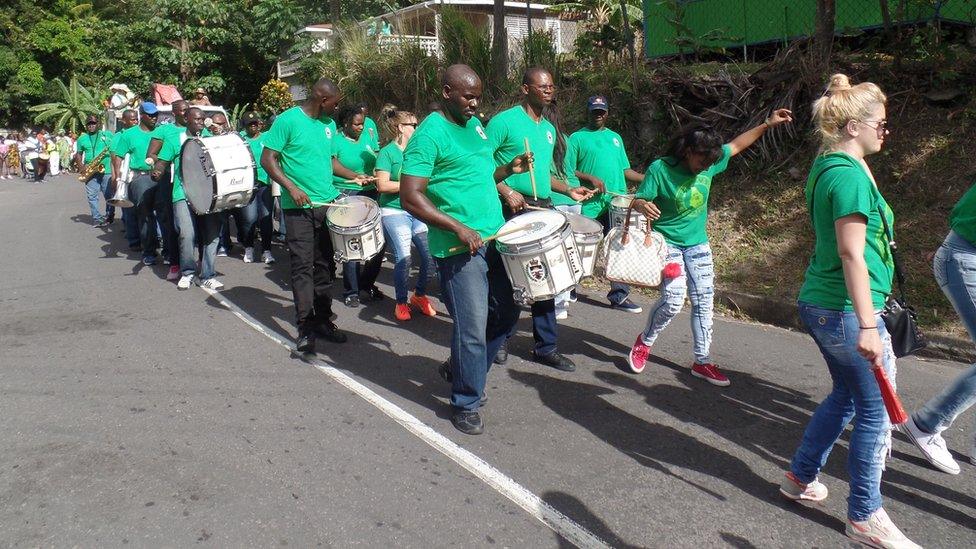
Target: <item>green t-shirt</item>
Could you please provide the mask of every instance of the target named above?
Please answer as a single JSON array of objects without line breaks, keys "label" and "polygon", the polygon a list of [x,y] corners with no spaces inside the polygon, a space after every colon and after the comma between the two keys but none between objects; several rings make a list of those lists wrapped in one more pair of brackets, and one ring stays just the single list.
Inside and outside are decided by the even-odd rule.
[{"label": "green t-shirt", "polygon": [[[429,179],[426,195],[439,210],[475,231],[484,238],[493,234],[505,223],[493,175],[495,167],[487,135],[478,118],[471,117],[463,127],[449,121],[440,112],[433,112],[419,126],[404,151],[403,174]],[[454,233],[429,225],[428,239],[431,255],[443,258],[467,251],[448,251],[461,243]]]},{"label": "green t-shirt", "polygon": [[263,152],[266,133],[261,133],[254,138],[249,137],[246,132],[241,132],[240,135],[248,144],[255,161],[256,169],[256,177],[258,182],[265,185],[269,185],[269,179],[267,173],[261,164],[261,156]]},{"label": "green t-shirt", "polygon": [[706,224],[708,200],[712,179],[726,169],[731,155],[731,148],[724,144],[721,156],[717,162],[697,175],[691,173],[681,166],[680,162],[670,157],[657,159],[648,167],[643,181],[637,191],[636,197],[654,202],[661,212],[661,216],[654,224],[654,229],[662,234],[668,243],[682,247],[689,247],[707,242]]},{"label": "green t-shirt", "polygon": [[[77,150],[83,154],[82,160],[86,164],[88,163],[104,150],[109,149],[113,139],[113,135],[110,131],[101,130],[93,134],[85,133],[80,136],[77,141]],[[106,174],[111,174],[111,159],[109,154],[106,154],[102,162]]]},{"label": "green t-shirt", "polygon": [[[507,164],[515,157],[525,153],[525,138],[528,138],[531,151],[534,155],[534,170],[537,195],[539,199],[549,198],[551,193],[550,173],[556,132],[554,126],[544,117],[537,123],[528,115],[522,105],[517,105],[500,113],[491,119],[486,129],[496,166]],[[524,173],[507,177],[505,183],[511,188],[529,198],[533,196],[530,173]]]},{"label": "green t-shirt", "polygon": [[894,227],[893,215],[885,200],[859,162],[845,153],[831,153],[817,158],[813,163],[806,187],[805,196],[815,235],[815,247],[798,300],[828,309],[850,311],[854,308],[848,294],[838,247],[835,225],[837,219],[854,214],[861,214],[867,221],[864,257],[868,268],[873,306],[877,310],[883,308],[891,290],[894,266],[883,224],[878,208],[882,209],[890,227]]},{"label": "green t-shirt", "polygon": [[[187,128],[180,126],[176,128],[180,131],[168,131],[163,141],[163,144],[158,154],[158,159],[172,163],[173,188],[172,199],[173,203],[186,199],[180,172],[182,147],[186,140],[187,136]],[[211,136],[212,134],[207,129],[203,129],[200,136]]]},{"label": "green t-shirt", "polygon": [[[577,171],[597,177],[604,182],[607,191],[622,194],[628,193],[624,171],[630,167],[623,141],[619,134],[606,128],[598,130],[582,128],[570,136],[567,143],[567,151],[565,159],[565,170],[571,182],[579,182],[574,173]],[[596,220],[606,213],[613,195],[600,192],[583,202],[582,215]]]},{"label": "green t-shirt", "polygon": [[953,231],[971,244],[976,246],[976,184],[974,184],[960,200],[953,209],[950,216],[950,225]]},{"label": "green t-shirt", "polygon": [[379,131],[374,120],[367,116],[364,120],[364,129],[359,138],[359,142],[368,145],[371,150],[375,152],[379,150]]},{"label": "green t-shirt", "polygon": [[153,131],[145,131],[138,124],[117,134],[115,139],[112,144],[111,153],[121,158],[129,154],[129,168],[132,170],[145,171],[149,171],[150,167],[145,161],[147,155],[148,147],[153,135]]},{"label": "green t-shirt", "polygon": [[[264,137],[264,146],[279,153],[281,166],[285,174],[296,186],[307,194],[312,202],[325,203],[335,199],[339,194],[332,182],[332,164],[333,148],[337,135],[334,121],[323,114],[318,120],[310,117],[298,106],[289,109],[280,114]],[[287,190],[283,190],[280,199],[282,209],[298,209]]]},{"label": "green t-shirt", "polygon": [[[376,154],[368,142],[362,140],[352,141],[340,132],[339,136],[334,141],[334,154],[341,165],[358,174],[373,175],[374,168],[376,163]],[[337,189],[356,190],[370,190],[375,189],[375,184],[359,185],[349,180],[333,174],[333,184]]]},{"label": "green t-shirt", "polygon": [[[395,142],[390,142],[380,150],[376,160],[375,167],[376,171],[382,171],[389,172],[391,181],[399,181],[404,158],[404,153]],[[402,209],[399,193],[381,193],[379,196],[379,204],[383,207]]]}]

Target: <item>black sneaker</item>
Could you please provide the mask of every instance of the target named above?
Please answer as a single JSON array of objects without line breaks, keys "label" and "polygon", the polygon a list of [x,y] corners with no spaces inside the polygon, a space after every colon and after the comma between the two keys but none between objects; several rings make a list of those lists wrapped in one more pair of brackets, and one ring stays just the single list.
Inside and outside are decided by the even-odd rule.
[{"label": "black sneaker", "polygon": [[507,347],[508,344],[506,340],[501,346],[493,359],[493,363],[503,365],[507,362],[509,355]]},{"label": "black sneaker", "polygon": [[451,370],[450,358],[442,364],[442,365],[438,367],[438,373],[443,380],[451,384],[453,378]]},{"label": "black sneaker", "polygon": [[379,288],[374,286],[370,288],[364,292],[369,296],[370,300],[375,301],[381,301],[386,297]]},{"label": "black sneaker", "polygon": [[453,426],[463,433],[470,435],[481,435],[484,431],[484,424],[478,411],[471,411],[461,410],[454,413],[451,419]]},{"label": "black sneaker", "polygon": [[612,303],[610,308],[634,314],[639,314],[642,312],[642,308],[638,305],[634,303],[628,298],[618,303]]},{"label": "black sneaker", "polygon": [[300,330],[296,343],[296,350],[303,353],[314,352],[315,344],[315,334],[311,331],[304,332]]},{"label": "black sneaker", "polygon": [[345,343],[348,339],[347,334],[342,333],[334,323],[330,322],[326,322],[315,325],[314,330],[317,335],[322,337],[331,342],[336,343]]},{"label": "black sneaker", "polygon": [[539,355],[533,352],[533,356],[536,362],[555,368],[562,371],[571,372],[575,371],[576,368],[574,363],[568,358],[555,352],[545,355]]},{"label": "black sneaker", "polygon": [[344,298],[344,302],[345,306],[352,308],[358,308],[360,305],[360,301],[358,296],[354,295],[349,295]]}]

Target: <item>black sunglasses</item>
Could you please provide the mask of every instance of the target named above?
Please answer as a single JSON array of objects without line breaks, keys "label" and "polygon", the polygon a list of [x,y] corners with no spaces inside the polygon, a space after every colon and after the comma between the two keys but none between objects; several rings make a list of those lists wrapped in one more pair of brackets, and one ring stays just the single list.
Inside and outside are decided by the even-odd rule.
[{"label": "black sunglasses", "polygon": [[416,128],[418,124],[416,122],[414,123],[402,123],[398,125],[405,126],[410,126]]}]

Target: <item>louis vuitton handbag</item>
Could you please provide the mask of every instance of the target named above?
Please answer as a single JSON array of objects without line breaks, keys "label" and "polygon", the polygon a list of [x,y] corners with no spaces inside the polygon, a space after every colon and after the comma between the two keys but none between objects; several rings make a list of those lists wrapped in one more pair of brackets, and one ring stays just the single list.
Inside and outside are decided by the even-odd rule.
[{"label": "louis vuitton handbag", "polygon": [[655,287],[660,286],[667,255],[667,246],[663,235],[650,229],[646,232],[635,226],[631,226],[631,215],[634,205],[630,205],[623,226],[611,229],[602,241],[597,261],[597,268],[606,279],[634,286]]}]

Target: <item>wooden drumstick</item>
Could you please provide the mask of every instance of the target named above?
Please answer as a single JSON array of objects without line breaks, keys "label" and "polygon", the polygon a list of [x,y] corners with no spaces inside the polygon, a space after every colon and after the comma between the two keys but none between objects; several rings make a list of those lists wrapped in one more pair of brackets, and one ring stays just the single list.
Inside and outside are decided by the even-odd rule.
[{"label": "wooden drumstick", "polygon": [[340,204],[333,202],[310,202],[311,205],[317,207],[321,206],[332,207],[349,208],[355,206],[352,204]]},{"label": "wooden drumstick", "polygon": [[[541,222],[532,222],[502,230],[489,237],[483,239],[483,243],[489,242],[501,237],[517,232],[529,230],[534,230],[545,224]],[[448,251],[451,252],[461,251],[467,247],[463,245],[451,247]]]},{"label": "wooden drumstick", "polygon": [[[530,159],[528,165],[530,178],[533,194],[533,199],[538,202],[537,192],[536,181],[534,173],[534,161]],[[529,155],[531,154],[529,142],[527,136],[524,140],[525,155],[526,153],[527,158],[531,158]]]}]

